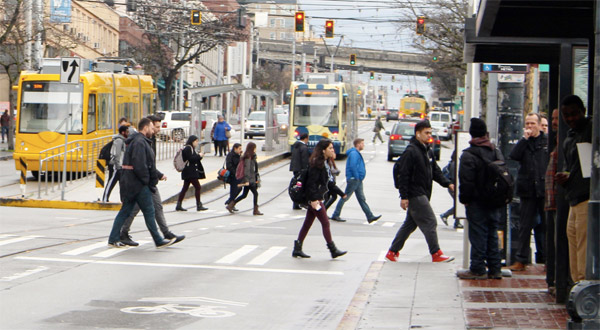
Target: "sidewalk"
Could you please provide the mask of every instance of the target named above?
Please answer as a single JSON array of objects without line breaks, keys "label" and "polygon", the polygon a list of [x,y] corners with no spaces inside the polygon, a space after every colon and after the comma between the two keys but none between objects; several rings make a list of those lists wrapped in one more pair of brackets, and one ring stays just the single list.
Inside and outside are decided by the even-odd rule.
[{"label": "sidewalk", "polygon": [[514,274],[512,278],[504,278],[500,280],[459,280],[455,274],[461,263],[457,260],[451,263],[435,264],[430,262],[410,263],[374,262],[337,329],[434,329],[439,330],[478,329],[565,329],[569,317],[564,305],[557,305],[548,293],[542,265],[529,266],[527,271]]},{"label": "sidewalk", "polygon": [[[61,200],[61,192],[59,183],[55,183],[53,192],[51,182],[48,183],[48,188],[46,192],[46,183],[43,178],[41,184],[42,190],[41,197],[38,199],[38,181],[27,181],[25,199],[22,195],[18,184],[9,187],[0,189],[0,205],[7,206],[38,207],[80,209],[90,209],[119,210],[121,205],[120,200],[119,187],[118,183],[110,194],[110,203],[102,203],[98,201],[102,198],[103,188],[95,188],[96,183],[95,174],[72,182],[68,182],[65,192],[64,200]],[[181,173],[176,171],[173,165],[173,160],[169,158],[157,162],[157,169],[167,176],[167,181],[160,181],[158,187],[164,203],[175,202],[182,187]],[[203,192],[222,185],[222,181],[217,180],[217,172],[223,165],[226,157],[216,157],[211,154],[204,157],[202,163],[206,173],[206,179],[200,180]],[[286,154],[282,152],[268,152],[257,150],[259,167],[264,167],[284,158]],[[187,193],[186,198],[193,196],[195,190],[191,186]],[[12,159],[12,153],[1,151],[0,156],[7,154]],[[108,169],[105,177],[108,181]]]}]

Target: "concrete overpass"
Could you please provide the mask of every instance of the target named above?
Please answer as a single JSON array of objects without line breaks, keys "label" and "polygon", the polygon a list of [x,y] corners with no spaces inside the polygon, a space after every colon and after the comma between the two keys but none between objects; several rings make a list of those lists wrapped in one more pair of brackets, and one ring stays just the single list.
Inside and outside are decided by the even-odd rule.
[{"label": "concrete overpass", "polygon": [[[361,69],[367,72],[372,71],[379,73],[425,76],[431,71],[428,65],[431,60],[428,56],[421,54],[375,50],[359,48],[340,47],[334,59],[335,69],[359,71]],[[260,40],[258,57],[260,61],[289,65],[291,61],[293,45],[291,41],[267,40]],[[325,45],[312,42],[296,42],[296,64],[301,64],[302,59],[301,54],[306,52],[306,59],[307,63],[312,63],[316,57],[319,67],[323,70],[329,70],[331,63],[331,56],[327,51]],[[352,67],[349,63],[350,54],[356,54],[356,65]],[[330,52],[335,52],[336,46],[328,46]]]}]

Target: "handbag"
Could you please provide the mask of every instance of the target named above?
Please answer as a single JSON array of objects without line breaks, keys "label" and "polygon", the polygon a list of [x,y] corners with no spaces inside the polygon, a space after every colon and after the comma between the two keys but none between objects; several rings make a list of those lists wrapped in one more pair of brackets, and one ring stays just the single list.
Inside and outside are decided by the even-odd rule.
[{"label": "handbag", "polygon": [[236,169],[236,173],[235,173],[237,181],[238,180],[240,180],[244,178],[244,159],[240,159],[240,161]]},{"label": "handbag", "polygon": [[230,130],[225,130],[225,135],[227,139],[231,138],[232,134]]},{"label": "handbag", "polygon": [[225,166],[225,162],[224,162],[221,169],[217,171],[217,179],[224,182],[224,186],[229,180],[230,174],[229,170],[227,170]]}]

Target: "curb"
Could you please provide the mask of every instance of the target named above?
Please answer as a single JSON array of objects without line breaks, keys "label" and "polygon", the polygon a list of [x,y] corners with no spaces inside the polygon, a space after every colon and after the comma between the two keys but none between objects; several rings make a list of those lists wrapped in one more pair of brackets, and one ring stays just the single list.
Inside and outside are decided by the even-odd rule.
[{"label": "curb", "polygon": [[[0,198],[0,206],[15,207],[45,208],[64,209],[104,210],[111,211],[119,211],[121,207],[121,203],[84,202],[74,201],[46,200],[15,198]],[[216,179],[216,174],[214,174],[212,179],[202,184],[203,191],[209,191],[223,185],[222,181]],[[259,167],[266,166],[288,157],[289,156],[289,152],[277,155],[259,162],[258,163]],[[179,194],[175,195],[163,200],[163,205],[177,201]],[[194,196],[195,189],[191,187],[186,194],[184,199]]]},{"label": "curb", "polygon": [[384,264],[384,261],[373,261],[371,265],[350,303],[337,327],[337,330],[352,330],[357,329],[365,308],[369,300]]}]

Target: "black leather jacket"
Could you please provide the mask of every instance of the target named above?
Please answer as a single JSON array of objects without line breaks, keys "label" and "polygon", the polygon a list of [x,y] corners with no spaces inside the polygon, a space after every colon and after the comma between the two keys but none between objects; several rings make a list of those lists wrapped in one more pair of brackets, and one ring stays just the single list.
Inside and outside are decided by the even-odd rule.
[{"label": "black leather jacket", "polygon": [[120,180],[120,191],[121,201],[131,200],[141,191],[144,186],[149,186],[150,190],[155,192],[157,184],[162,175],[156,168],[155,163],[155,156],[151,146],[151,140],[147,138],[141,133],[136,133],[131,136],[125,142],[127,146],[123,160],[123,169]]}]

